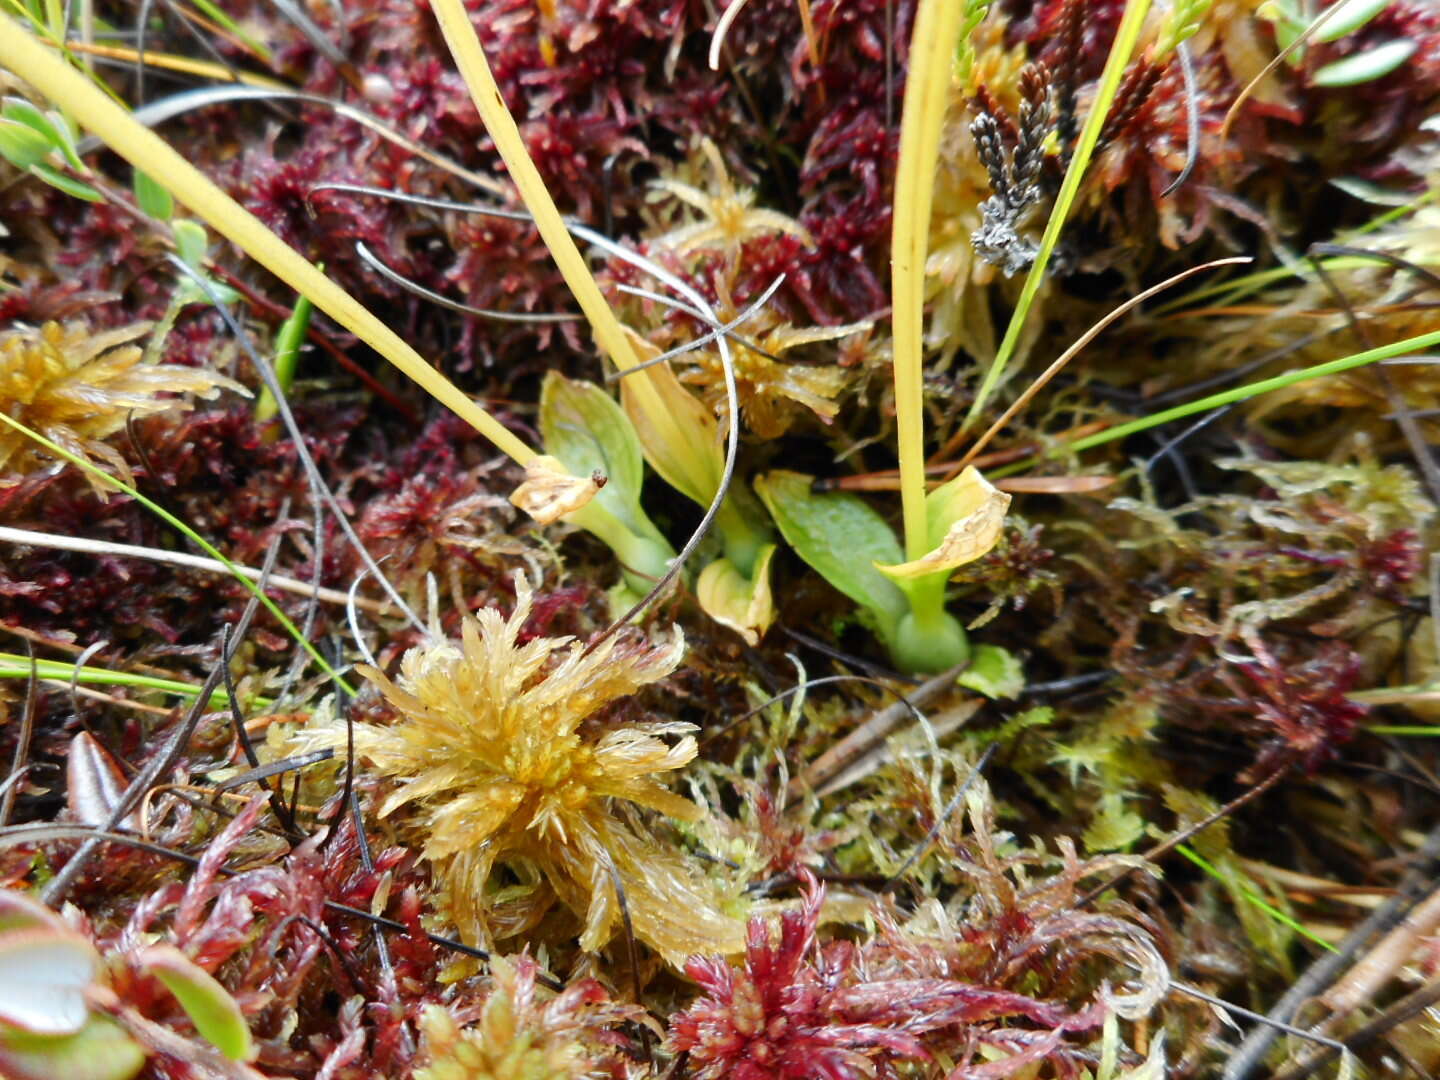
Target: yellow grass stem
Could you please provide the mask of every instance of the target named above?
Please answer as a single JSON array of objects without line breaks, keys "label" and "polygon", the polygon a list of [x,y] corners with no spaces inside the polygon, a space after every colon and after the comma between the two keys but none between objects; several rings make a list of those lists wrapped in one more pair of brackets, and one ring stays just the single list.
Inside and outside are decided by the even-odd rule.
[{"label": "yellow grass stem", "polygon": [[429,364],[387,326],[251,215],[159,138],[7,15],[0,14],[0,64],[15,73],[76,119],[122,157],[167,189],[178,201],[346,329],[352,332],[522,465],[537,454]]},{"label": "yellow grass stem", "polygon": [[903,109],[892,230],[893,371],[901,490],[907,560],[920,559],[929,548],[925,496],[925,465],[923,439],[923,325],[924,275],[939,144],[950,93],[953,55],[959,36],[965,6],[955,0],[921,0],[915,21]]},{"label": "yellow grass stem", "polygon": [[[640,363],[625,330],[599,288],[549,192],[504,101],[462,0],[432,0],[432,7],[444,37],[483,122],[543,240],[592,329],[598,346],[619,371],[627,371]],[[637,402],[658,426],[669,430],[671,445],[684,445],[686,438],[675,417],[667,408],[647,376],[639,373],[631,379]]]}]

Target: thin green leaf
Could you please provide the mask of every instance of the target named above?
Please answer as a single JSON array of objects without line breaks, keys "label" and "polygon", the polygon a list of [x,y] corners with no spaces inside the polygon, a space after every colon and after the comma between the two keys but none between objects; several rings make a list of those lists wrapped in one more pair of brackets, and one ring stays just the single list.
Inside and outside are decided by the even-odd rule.
[{"label": "thin green leaf", "polygon": [[1394,71],[1408,60],[1419,47],[1415,40],[1396,39],[1366,51],[1326,65],[1316,70],[1311,78],[1312,85],[1333,88],[1357,85],[1379,79]]},{"label": "thin green leaf", "polygon": [[[1054,452],[1076,452],[1119,439],[1198,413],[1204,412],[1315,378],[1337,374],[1390,358],[1423,351],[1440,344],[1440,330],[1432,332],[1296,371],[1287,373],[1209,396],[1057,447]],[[998,477],[1025,466],[1022,462],[991,474]],[[1368,265],[1363,261],[1357,260],[1357,265]]]},{"label": "thin green leaf", "polygon": [[44,163],[37,163],[30,166],[30,171],[50,185],[72,196],[95,204],[104,201],[104,196],[90,185],[75,179]]},{"label": "thin green leaf", "polygon": [[[291,314],[284,322],[276,337],[273,365],[277,381],[283,391],[288,391],[293,382],[301,348],[307,336],[314,306],[307,297],[300,295]],[[262,391],[256,406],[255,415],[257,421],[264,422],[274,418],[278,413],[278,403],[267,385]]]},{"label": "thin green leaf", "polygon": [[1181,844],[1175,848],[1178,852],[1218,881],[1231,885],[1238,885],[1239,892],[1246,901],[1266,913],[1271,918],[1329,951],[1335,951],[1335,946],[1310,930],[1297,920],[1269,903],[1253,890],[1243,885],[1231,881],[1227,875],[1209,862],[1188,846]]},{"label": "thin green leaf", "polygon": [[[69,682],[73,679],[80,684],[127,687],[192,698],[197,695],[200,687],[188,683],[134,672],[116,671],[87,665],[77,670],[73,663],[44,659],[35,659],[33,669],[38,678]],[[28,678],[33,670],[31,658],[17,654],[0,652],[0,679]],[[264,707],[271,703],[267,698],[253,698],[247,703],[252,707]],[[213,696],[216,701],[228,702],[225,690],[216,689]]]},{"label": "thin green leaf", "polygon": [[113,476],[86,459],[74,454],[4,413],[0,410],[0,422],[25,435],[55,456],[81,469],[101,482],[124,493],[188,538],[209,556],[223,564],[237,581],[255,597],[317,665],[345,691],[353,695],[356,691],[330,664],[279,606],[260,589],[259,585],[240,572],[238,567],[212,544],[183,521],[123,481]]}]

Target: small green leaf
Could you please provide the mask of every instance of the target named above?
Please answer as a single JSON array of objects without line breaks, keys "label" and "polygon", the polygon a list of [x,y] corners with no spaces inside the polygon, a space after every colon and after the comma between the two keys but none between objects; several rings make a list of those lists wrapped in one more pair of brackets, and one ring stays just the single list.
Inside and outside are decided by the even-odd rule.
[{"label": "small green leaf", "polygon": [[208,238],[204,227],[197,223],[188,219],[179,219],[171,223],[178,256],[188,266],[197,271],[201,270],[208,248]]},{"label": "small green leaf", "polygon": [[28,170],[33,166],[43,162],[54,149],[48,139],[28,125],[6,118],[0,118],[0,156],[19,169]]},{"label": "small green leaf", "polygon": [[137,955],[136,962],[140,968],[154,975],[170,990],[194,1024],[199,1034],[232,1060],[248,1061],[253,1059],[257,1050],[238,1004],[221,984],[177,949],[167,945],[156,945],[145,949]]},{"label": "small green leaf", "polygon": [[639,505],[644,469],[638,437],[628,417],[616,402],[599,387],[551,371],[542,384],[539,424],[547,454],[559,460],[573,476],[588,477],[598,471],[607,481],[586,506],[565,518],[595,534],[615,552],[626,572],[626,583],[631,593],[643,595],[654,580],[665,573],[675,552]]},{"label": "small green leaf", "polygon": [[959,684],[992,699],[1012,699],[1018,697],[1024,686],[1023,668],[1020,660],[1007,650],[994,645],[983,644],[973,647],[970,665],[957,679]]},{"label": "small green leaf", "polygon": [[6,97],[0,111],[3,118],[23,124],[43,136],[54,150],[58,150],[75,170],[83,172],[85,168],[74,147],[74,134],[69,124],[57,113],[45,113],[26,99],[15,97]]},{"label": "small green leaf", "polygon": [[74,197],[90,202],[98,203],[104,201],[103,196],[94,188],[88,184],[70,177],[47,164],[39,163],[30,166],[31,172],[52,186]]},{"label": "small green leaf", "polygon": [[892,528],[870,505],[850,492],[812,494],[810,477],[778,469],[758,478],[754,485],[790,547],[829,583],[875,616],[881,636],[890,643],[900,619],[910,609],[903,592],[875,568],[877,564],[898,563],[904,556]]},{"label": "small green leaf", "polygon": [[0,1075],[18,1080],[49,1080],[60,1077],[70,1080],[129,1080],[141,1071],[146,1061],[146,1053],[119,1024],[104,1015],[90,1014],[83,1028],[70,1035],[41,1035],[0,1024]]},{"label": "small green leaf", "polygon": [[1395,70],[1413,55],[1419,45],[1415,40],[1396,39],[1366,51],[1326,65],[1316,70],[1311,79],[1312,85],[1327,87],[1343,87],[1361,84],[1379,79]]},{"label": "small green leaf", "polygon": [[1332,42],[1362,27],[1387,7],[1392,0],[1339,0],[1335,7],[1339,9],[1330,14],[1312,37],[1312,41],[1318,43]]},{"label": "small green leaf", "polygon": [[159,184],[143,171],[136,169],[133,178],[133,190],[140,209],[150,216],[162,221],[168,221],[174,214],[174,201],[169,191]]}]

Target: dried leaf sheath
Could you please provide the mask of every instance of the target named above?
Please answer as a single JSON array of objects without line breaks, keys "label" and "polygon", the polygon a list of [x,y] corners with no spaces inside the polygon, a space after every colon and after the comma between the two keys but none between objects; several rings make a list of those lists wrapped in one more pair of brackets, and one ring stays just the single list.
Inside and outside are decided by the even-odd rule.
[{"label": "dried leaf sheath", "polygon": [[[636,935],[675,964],[696,951],[736,952],[743,945],[743,926],[718,910],[715,896],[691,873],[680,854],[615,805],[615,799],[691,822],[702,815],[701,807],[663,787],[652,775],[680,768],[694,757],[697,745],[688,733],[672,744],[662,737],[690,731],[690,725],[672,722],[637,724],[596,734],[581,725],[601,709],[674,671],[684,652],[682,636],[654,645],[635,636],[613,636],[588,654],[568,637],[517,642],[530,610],[532,591],[517,575],[517,604],[508,621],[489,609],[465,621],[461,640],[412,649],[403,658],[398,682],[369,667],[361,669],[399,713],[391,725],[356,724],[356,750],[376,774],[401,782],[380,804],[381,817],[406,810],[448,891],[450,914],[464,935],[488,938],[485,886],[497,864],[538,872],[562,902],[586,921],[581,943],[589,951],[601,947],[620,926],[610,863],[624,887]],[[333,726],[308,736],[311,743],[342,745],[345,731]],[[549,903],[547,890],[533,892],[537,910]]]}]

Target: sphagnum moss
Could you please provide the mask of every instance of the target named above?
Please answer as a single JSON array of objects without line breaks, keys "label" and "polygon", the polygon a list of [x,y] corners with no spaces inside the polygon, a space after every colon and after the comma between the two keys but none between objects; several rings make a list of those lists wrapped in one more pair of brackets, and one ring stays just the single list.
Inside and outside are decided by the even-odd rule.
[{"label": "sphagnum moss", "polygon": [[[129,415],[140,416],[191,407],[184,399],[164,395],[194,393],[209,400],[223,388],[249,393],[235,381],[214,372],[172,365],[143,363],[142,348],[132,343],[151,329],[143,323],[92,334],[80,321],[63,325],[50,321],[38,329],[20,328],[0,334],[0,409],[74,455],[107,465],[128,482],[131,472],[119,452],[103,441],[123,428]],[[10,474],[29,474],[56,463],[45,451],[12,427],[0,431],[0,470]]]},{"label": "sphagnum moss", "polygon": [[[677,965],[693,953],[733,953],[743,947],[743,925],[719,910],[718,899],[690,870],[677,850],[615,807],[621,801],[691,823],[703,817],[702,807],[664,787],[654,775],[684,767],[697,753],[691,725],[672,721],[633,723],[596,732],[589,723],[603,708],[672,673],[682,658],[685,643],[677,630],[667,642],[650,643],[631,635],[613,635],[588,651],[570,638],[539,637],[519,643],[533,601],[531,587],[517,574],[515,609],[508,620],[488,608],[464,622],[461,642],[445,641],[412,649],[403,657],[398,682],[369,667],[360,668],[398,713],[391,725],[355,724],[355,749],[374,774],[400,782],[378,808],[383,818],[405,809],[423,841],[422,852],[448,890],[449,914],[461,932],[475,940],[487,939],[486,887],[496,866],[509,865],[530,880],[538,873],[561,901],[585,921],[581,947],[598,950],[622,924],[615,886],[622,888],[635,935]],[[344,747],[345,729],[334,725],[306,736],[311,743]],[[550,902],[545,889],[536,889],[528,902],[538,916]]]}]

